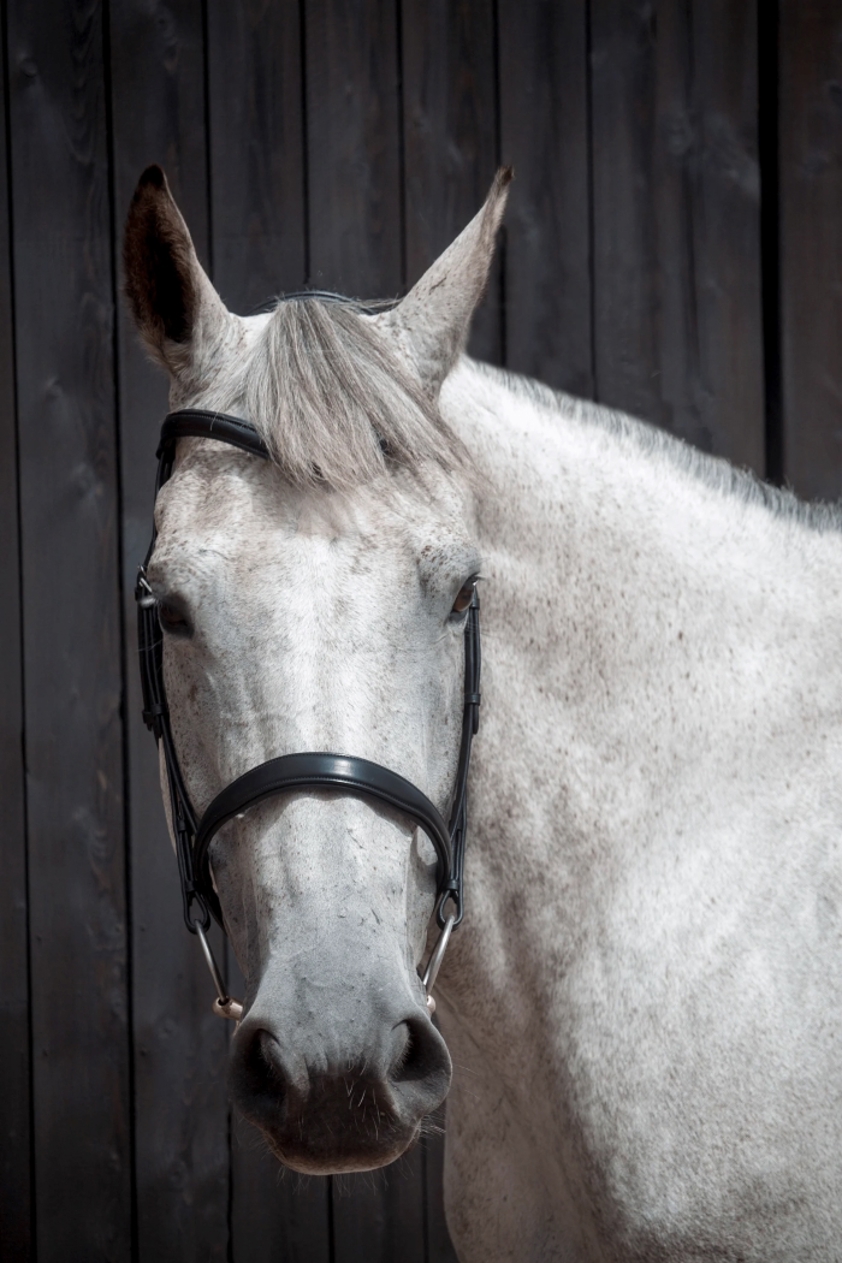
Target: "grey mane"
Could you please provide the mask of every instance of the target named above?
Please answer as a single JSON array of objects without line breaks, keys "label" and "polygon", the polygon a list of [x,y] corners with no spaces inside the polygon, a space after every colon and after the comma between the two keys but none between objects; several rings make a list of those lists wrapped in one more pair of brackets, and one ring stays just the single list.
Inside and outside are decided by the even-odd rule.
[{"label": "grey mane", "polygon": [[842,529],[842,507],[838,504],[804,502],[788,489],[778,488],[762,481],[750,470],[736,468],[724,459],[701,452],[683,440],[651,424],[598,404],[575,398],[528,378],[509,372],[503,372],[507,385],[513,392],[542,406],[584,423],[597,425],[648,454],[662,457],[678,468],[723,494],[736,497],[744,502],[762,505],[776,515],[817,531],[837,531]]},{"label": "grey mane", "polygon": [[242,383],[246,414],[265,440],[276,463],[294,486],[320,485],[341,489],[361,484],[397,465],[416,472],[430,461],[451,472],[465,461],[460,441],[442,419],[436,403],[404,367],[366,311],[351,300],[326,301],[305,296],[279,302],[257,342]]},{"label": "grey mane", "polygon": [[[314,296],[279,300],[255,347],[241,385],[247,414],[266,442],[275,461],[293,486],[321,485],[343,490],[366,482],[396,466],[417,472],[430,461],[447,471],[467,470],[470,463],[462,443],[443,419],[436,403],[407,370],[371,321],[372,307],[345,298],[326,302]],[[479,364],[516,395],[582,423],[597,425],[648,454],[662,458],[721,493],[763,506],[776,515],[817,531],[842,530],[842,509],[838,504],[804,503],[789,490],[773,487],[746,470],[702,452],[660,428],[604,406],[575,398],[521,375]]]}]

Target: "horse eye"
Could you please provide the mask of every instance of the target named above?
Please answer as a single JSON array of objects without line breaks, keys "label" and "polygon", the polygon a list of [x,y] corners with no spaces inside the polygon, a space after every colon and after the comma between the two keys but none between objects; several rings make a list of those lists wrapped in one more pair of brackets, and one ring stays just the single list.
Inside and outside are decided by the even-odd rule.
[{"label": "horse eye", "polygon": [[175,635],[189,635],[191,631],[190,625],[184,614],[175,606],[160,602],[158,602],[158,616],[160,625],[163,631]]},{"label": "horse eye", "polygon": [[473,599],[476,587],[477,579],[473,577],[463,585],[458,594],[452,608],[452,612],[456,614],[462,614],[468,609]]}]

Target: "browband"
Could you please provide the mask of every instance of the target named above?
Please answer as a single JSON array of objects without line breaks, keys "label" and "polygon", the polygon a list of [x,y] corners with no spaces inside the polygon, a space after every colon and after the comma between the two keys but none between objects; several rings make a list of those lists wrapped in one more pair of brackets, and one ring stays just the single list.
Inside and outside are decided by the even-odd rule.
[{"label": "browband", "polygon": [[167,415],[162,425],[160,443],[155,456],[160,460],[172,453],[175,445],[180,438],[192,437],[211,438],[268,460],[270,452],[255,429],[246,422],[228,415],[196,409],[185,409]]}]

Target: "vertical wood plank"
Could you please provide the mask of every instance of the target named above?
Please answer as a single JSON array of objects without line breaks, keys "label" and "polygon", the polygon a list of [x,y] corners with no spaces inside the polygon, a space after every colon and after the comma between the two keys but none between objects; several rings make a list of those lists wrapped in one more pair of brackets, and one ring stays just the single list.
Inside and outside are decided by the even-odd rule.
[{"label": "vertical wood plank", "polygon": [[210,5],[208,12],[208,87],[209,91],[212,247],[215,285],[230,308],[245,314],[279,291],[301,289],[306,279],[306,261],[300,12],[297,4]]},{"label": "vertical wood plank", "polygon": [[813,0],[808,4],[780,0],[780,69],[781,291],[785,478],[802,495],[835,501],[842,492],[842,355],[842,47],[842,9],[832,0]]},{"label": "vertical wood plank", "polygon": [[355,297],[382,298],[399,294],[403,284],[397,36],[395,0],[308,0],[305,8],[307,168],[308,178],[310,281],[315,287],[333,289]]},{"label": "vertical wood plank", "polygon": [[389,1166],[373,1172],[334,1178],[333,1214],[335,1263],[392,1263],[399,1259],[403,1263],[426,1263],[426,1230],[423,1201],[423,1150],[417,1144],[411,1152]]},{"label": "vertical wood plank", "polygon": [[512,0],[498,0],[499,17],[501,137],[503,161],[512,163],[516,170],[506,217],[506,344],[507,366],[579,395],[593,397],[594,389],[591,345],[590,200],[588,148],[587,0],[569,0],[565,4],[535,3],[524,5]]},{"label": "vertical wood plank", "polygon": [[[198,946],[183,924],[177,866],[164,821],[155,744],[141,721],[133,589],[135,570],[145,554],[151,530],[156,439],[166,410],[167,388],[163,373],[146,361],[124,302],[119,303],[118,321],[124,589],[122,593],[127,639],[126,659],[133,952],[138,1247],[140,1263],[205,1263],[226,1258],[228,1238],[228,1108],[225,1081],[228,1030],[211,1012],[212,987]],[[201,0],[114,0],[111,9],[112,110],[114,130],[114,196],[119,250],[125,216],[138,176],[150,161],[162,163],[205,263],[209,246],[204,94],[204,32]]]},{"label": "vertical wood plank", "polygon": [[114,419],[112,257],[104,101],[104,59],[101,6],[93,0],[59,3],[13,0],[8,3],[15,274],[26,279],[15,294],[25,644],[27,799],[29,850],[37,1257],[44,1263],[72,1258],[122,1260],[131,1256],[131,1188],[122,768],[120,623],[118,590],[117,483]]},{"label": "vertical wood plank", "polygon": [[[234,309],[246,313],[277,292],[301,288],[306,279],[304,137],[301,29],[298,5],[210,5],[208,12],[208,70],[213,280],[226,302]],[[303,1179],[282,1169],[255,1129],[234,1115],[232,1120],[231,1250],[234,1263],[329,1263],[329,1180]]]},{"label": "vertical wood plank", "polygon": [[3,805],[3,881],[0,887],[0,975],[5,980],[0,995],[0,1082],[3,1086],[3,1112],[0,1127],[0,1257],[12,1260],[28,1260],[31,1252],[31,1179],[29,993],[27,896],[21,633],[21,598],[19,560],[16,407],[14,373],[14,339],[8,173],[9,160],[5,4],[1,8],[3,60],[3,94],[0,103],[0,263],[0,449],[0,586],[4,598],[0,604],[0,801]]},{"label": "vertical wood plank", "polygon": [[232,1263],[332,1263],[330,1250],[331,1180],[321,1177],[303,1177],[283,1168],[267,1148],[258,1131],[235,1114],[233,1118],[232,1247]]},{"label": "vertical wood plank", "polygon": [[[494,6],[483,0],[402,0],[402,67],[405,164],[405,195],[407,284],[414,283],[478,211],[485,198],[498,162]],[[474,321],[470,349],[477,357],[500,363],[502,352],[499,261],[490,279],[487,296]]]},{"label": "vertical wood plank", "polygon": [[688,0],[687,4],[642,3],[637,0],[591,0],[591,84],[594,251],[594,331],[598,398],[659,423],[700,446],[763,472],[764,459],[757,135],[756,4],[733,5],[729,0]]},{"label": "vertical wood plank", "polygon": [[430,1263],[459,1263],[449,1234],[444,1209],[444,1133],[440,1135],[428,1135],[423,1142],[424,1179],[426,1204],[427,1244],[427,1257]]}]

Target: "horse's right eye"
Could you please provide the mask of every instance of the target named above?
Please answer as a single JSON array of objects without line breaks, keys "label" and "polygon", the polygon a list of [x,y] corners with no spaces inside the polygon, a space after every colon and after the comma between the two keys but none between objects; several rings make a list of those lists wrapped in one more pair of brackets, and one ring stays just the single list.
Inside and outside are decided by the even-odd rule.
[{"label": "horse's right eye", "polygon": [[192,629],[188,620],[182,611],[174,605],[163,602],[158,602],[158,618],[162,630],[168,634],[186,636],[191,634]]}]

